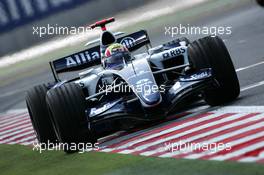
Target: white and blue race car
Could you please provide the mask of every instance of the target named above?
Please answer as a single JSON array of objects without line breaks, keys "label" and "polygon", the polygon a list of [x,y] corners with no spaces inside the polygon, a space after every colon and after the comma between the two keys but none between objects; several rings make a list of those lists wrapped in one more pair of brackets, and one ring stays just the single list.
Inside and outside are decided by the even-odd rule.
[{"label": "white and blue race car", "polygon": [[[69,144],[88,143],[95,143],[97,139],[119,130],[128,130],[142,124],[163,119],[179,110],[190,99],[199,96],[212,106],[219,105],[233,101],[239,96],[240,90],[238,78],[228,51],[223,41],[218,37],[209,36],[192,42],[185,38],[181,38],[152,48],[147,32],[143,30],[124,36],[120,32],[114,34],[107,30],[105,24],[115,21],[113,17],[94,23],[90,28],[101,27],[102,31],[101,38],[86,45],[101,43],[77,53],[50,62],[51,69],[54,76],[54,82],[33,87],[27,92],[26,101],[28,109],[38,139],[40,143],[57,142]],[[126,47],[129,52],[117,54],[108,59],[104,55],[107,47],[114,43],[119,43]],[[75,79],[63,80],[59,77],[60,73],[73,71],[85,69]],[[135,55],[130,54],[146,45],[146,52]],[[66,152],[74,151],[65,148]]]}]

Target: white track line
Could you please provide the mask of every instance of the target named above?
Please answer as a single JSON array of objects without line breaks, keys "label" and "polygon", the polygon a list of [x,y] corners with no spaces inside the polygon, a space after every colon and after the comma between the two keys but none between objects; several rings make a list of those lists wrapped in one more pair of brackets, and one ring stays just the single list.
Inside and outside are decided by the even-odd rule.
[{"label": "white track line", "polygon": [[13,132],[27,127],[31,127],[32,129],[32,124],[30,123],[23,125],[16,127],[15,127],[11,129],[6,130],[2,132],[0,132],[0,137],[11,132]]},{"label": "white track line", "polygon": [[238,156],[242,155],[248,152],[253,151],[257,149],[262,148],[264,147],[264,141],[260,142],[253,144],[249,146],[233,152],[231,153],[230,153],[223,155],[217,156],[210,159],[211,160],[218,160],[222,161],[225,160]]},{"label": "white track line", "polygon": [[[24,138],[20,140],[12,142],[7,143],[10,144],[16,144],[21,143],[19,144],[27,143],[29,139],[30,140],[37,138],[35,137],[37,136],[33,135],[32,136]],[[36,141],[34,140],[32,141],[30,142],[32,142]]]},{"label": "white track line", "polygon": [[249,157],[245,157],[237,160],[240,162],[255,162],[260,160],[264,160],[264,151],[263,151],[261,152],[260,152],[258,156],[254,157],[256,156],[253,157],[251,156]]},{"label": "white track line", "polygon": [[[10,122],[12,122],[16,120],[27,119],[29,118],[28,115],[24,114],[26,115],[16,116],[15,116],[2,120],[0,120],[0,125]],[[2,127],[1,125],[0,127]]]},{"label": "white track line", "polygon": [[[192,136],[187,139],[183,140],[180,140],[180,142],[170,143],[173,144],[179,145],[183,144],[186,144],[187,142],[191,142],[197,139],[199,139],[221,131],[247,123],[251,121],[255,121],[264,118],[264,115],[257,115],[257,116],[242,120],[238,122],[232,123],[212,130],[208,132]],[[165,141],[169,141],[178,137],[180,137],[184,135],[189,134],[189,131],[187,131],[182,133],[163,139],[162,141],[158,141],[150,143],[151,144],[146,144],[142,146],[136,148],[133,150],[141,150],[145,149],[150,146],[161,143]],[[227,121],[231,121],[230,118],[224,121],[223,121],[208,123],[207,125],[192,129],[190,133],[191,133],[198,130],[206,128],[210,126],[214,126],[215,124],[219,124],[224,122]],[[166,153],[160,155],[160,157],[170,157],[176,155],[178,155],[184,153],[180,151],[178,151]],[[141,154],[144,155],[149,155],[157,153],[163,150],[159,149],[156,149],[156,150],[145,152],[147,153]],[[222,141],[223,136],[218,136],[221,138],[215,138],[217,139],[221,139]]]},{"label": "white track line", "polygon": [[19,134],[11,138],[3,140],[4,141],[0,141],[0,145],[2,143],[7,143],[16,139],[30,134],[34,134],[34,131],[32,130],[29,131],[22,134]]},{"label": "white track line", "polygon": [[221,107],[217,109],[215,109],[209,112],[217,113],[219,112],[222,113],[264,113],[264,106],[224,106],[222,107]]},{"label": "white track line", "polygon": [[[218,114],[212,114],[210,115],[205,117],[199,118],[196,120],[190,121],[174,127],[167,129],[162,131],[142,138],[137,140],[131,141],[119,147],[111,149],[112,148],[106,148],[109,152],[115,149],[123,149],[138,143],[154,138],[162,135],[167,134],[174,131],[185,128],[186,127],[196,124],[201,122],[215,118],[221,116]],[[104,151],[106,151],[105,149]]]},{"label": "white track line", "polygon": [[6,113],[1,113],[0,116],[0,120],[8,119],[9,118],[17,115],[17,113],[10,113],[4,112]]},{"label": "white track line", "polygon": [[255,162],[259,160],[264,158],[264,157],[244,157],[244,158],[237,160],[240,162]]},{"label": "white track line", "polygon": [[258,66],[264,64],[264,61],[254,64],[244,67],[243,67],[236,69],[236,72],[238,72],[248,69]]},{"label": "white track line", "polygon": [[242,88],[241,87],[241,92],[249,90],[257,87],[262,86],[264,85],[264,81],[260,81],[260,82],[255,83]]},{"label": "white track line", "polygon": [[[173,123],[180,120],[178,119],[180,118],[175,118],[175,119],[168,121],[165,122],[152,127],[137,131],[133,133],[132,133],[119,137],[112,140],[110,140],[101,144],[100,147],[102,149],[108,146],[113,144],[117,144],[126,140],[133,139],[135,137],[141,136],[141,134],[148,133],[150,130],[150,132],[156,129],[161,128],[168,125]],[[185,116],[183,117],[193,117],[200,114],[200,113],[197,112],[197,113],[188,114]]]},{"label": "white track line", "polygon": [[[164,142],[169,141],[173,139],[175,139],[194,132],[199,130],[204,129],[211,126],[225,122],[234,120],[235,119],[242,116],[246,115],[248,114],[240,113],[242,114],[237,114],[224,118],[220,120],[204,124],[200,126],[194,128],[169,137],[149,143],[147,143],[143,145],[137,147],[132,150],[132,152],[136,151],[140,151],[152,146],[157,145]],[[115,149],[122,149],[126,148],[130,146],[133,146],[134,144],[129,143],[127,144]],[[169,133],[168,131],[172,132],[171,129],[169,129],[164,131],[165,133]],[[163,135],[158,133],[156,137]],[[210,132],[205,133],[206,135],[209,133],[216,130],[213,130]],[[149,139],[143,138],[145,142],[146,141]],[[223,115],[218,113],[217,116]],[[154,138],[153,136],[152,138]]]},{"label": "white track line", "polygon": [[1,134],[0,139],[4,140],[6,138],[12,136],[16,136],[16,135],[26,131],[32,131],[33,129],[33,128],[31,125],[30,127],[22,128],[24,129],[16,130],[15,132],[7,133],[9,134],[4,134],[0,133]]},{"label": "white track line", "polygon": [[[135,151],[140,151],[152,146],[157,145],[164,142],[169,141],[176,138],[181,137],[185,135],[190,134],[197,131],[213,126],[219,124],[226,122],[231,121],[247,114],[236,114],[222,119],[220,120],[208,123],[205,124],[194,128],[169,137],[167,137],[161,140],[159,140],[149,143],[139,146],[133,149]],[[248,122],[248,119],[245,119],[238,122],[223,126],[205,133],[200,134],[193,137],[188,138],[186,141],[191,142],[189,141],[195,140],[199,138],[204,137],[209,135],[226,129],[232,127],[239,125],[239,124]],[[255,119],[260,119],[259,115],[255,117],[251,117]],[[263,117],[262,115],[261,119]]]},{"label": "white track line", "polygon": [[28,109],[27,108],[23,108],[21,109],[12,109],[7,111],[7,113],[28,113]]},{"label": "white track line", "polygon": [[21,143],[21,145],[28,146],[29,145],[33,145],[35,143],[39,143],[35,140],[32,140],[34,141],[26,142]]},{"label": "white track line", "polygon": [[16,126],[24,124],[30,122],[32,122],[28,119],[24,120],[20,122],[17,122],[7,126],[3,127],[0,128],[0,132],[9,128],[18,127]]},{"label": "white track line", "polygon": [[0,116],[0,120],[4,120],[15,117],[17,118],[24,117],[24,115],[28,115],[28,113],[26,112],[22,112],[24,113],[9,113],[1,114]]},{"label": "white track line", "polygon": [[35,143],[39,143],[35,135],[30,137],[27,139],[26,137],[25,140],[23,139],[19,141],[7,143],[10,144],[16,144],[27,145],[25,146],[29,145],[33,145]]},{"label": "white track line", "polygon": [[15,119],[6,123],[0,124],[0,129],[1,129],[8,126],[12,125],[12,124],[27,120],[29,120],[29,118],[25,116],[26,117],[20,117],[22,118]]},{"label": "white track line", "polygon": [[[233,147],[240,144],[248,142],[251,140],[261,137],[264,135],[264,131],[254,134],[249,135],[244,137],[240,139],[235,140],[231,142],[229,142],[227,143],[231,146],[231,150],[229,151],[232,151],[232,147]],[[217,149],[217,146],[214,151],[215,152],[209,151],[208,151],[200,153],[192,154],[184,157],[184,158],[193,159],[197,159],[207,155],[211,155],[216,153],[223,150]],[[256,125],[253,126],[255,127],[249,127],[252,129],[247,129],[247,131],[254,129],[252,128],[257,129],[259,127],[263,127],[264,125],[264,123],[260,123]],[[209,144],[212,143],[217,143],[215,142],[209,141],[208,143],[207,141],[205,142]],[[218,139],[216,140],[220,141],[222,140]],[[230,137],[229,136],[225,138],[225,139]]]},{"label": "white track line", "polygon": [[[121,136],[124,132],[125,134],[125,131],[119,131],[117,132],[112,134],[101,138],[99,138],[98,142],[101,144],[105,143],[119,137],[123,137]],[[126,136],[127,136],[127,134],[123,135]]]},{"label": "white track line", "polygon": [[[215,143],[227,138],[240,134],[241,134],[250,130],[255,129],[260,127],[264,127],[263,126],[264,123],[258,123],[251,126],[247,127],[246,127],[237,131],[234,131],[221,136],[216,137],[212,139],[204,141],[208,144]],[[162,154],[166,157],[167,156],[171,156],[169,157],[176,155],[178,155],[184,153],[181,151],[174,151],[174,152],[170,154],[166,153]],[[208,154],[205,152],[201,152],[203,153],[200,153],[196,155],[192,154],[192,156],[202,157],[203,155],[204,154]],[[185,153],[188,153],[193,151],[191,150],[189,151],[184,152]],[[152,154],[155,154],[156,152],[156,150],[154,150]],[[190,138],[191,142],[192,141],[194,140]],[[151,151],[150,153],[147,154],[151,155]],[[183,143],[182,141],[181,143]],[[189,139],[188,140],[189,142]]]},{"label": "white track line", "polygon": [[[259,82],[249,85],[245,87],[241,88],[241,92],[242,92],[258,87],[264,85],[264,81],[260,81],[262,82]],[[261,62],[254,64],[244,67],[243,67],[236,69],[236,72],[238,72],[252,68],[253,68],[260,65],[264,64],[264,61],[261,61]]]}]

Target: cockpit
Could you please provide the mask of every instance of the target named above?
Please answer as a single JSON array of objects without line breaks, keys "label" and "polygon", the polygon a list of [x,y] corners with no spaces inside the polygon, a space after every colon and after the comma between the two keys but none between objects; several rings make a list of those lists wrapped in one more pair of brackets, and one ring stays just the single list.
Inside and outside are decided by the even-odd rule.
[{"label": "cockpit", "polygon": [[131,60],[131,56],[129,52],[125,51],[121,52],[115,53],[114,54],[110,56],[105,58],[104,61],[104,65],[105,69],[109,69],[120,70],[124,68],[127,64],[128,61]]}]

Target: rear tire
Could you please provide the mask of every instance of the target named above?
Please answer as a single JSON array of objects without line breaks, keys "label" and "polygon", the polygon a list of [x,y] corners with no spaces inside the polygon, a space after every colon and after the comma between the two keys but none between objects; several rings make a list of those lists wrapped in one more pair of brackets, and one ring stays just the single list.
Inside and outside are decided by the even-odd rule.
[{"label": "rear tire", "polygon": [[46,85],[42,84],[44,85],[39,85],[32,88],[26,93],[26,102],[29,113],[30,118],[38,140],[41,143],[46,143],[46,145],[49,141],[50,143],[54,143],[58,140],[57,139],[48,110],[46,102],[46,94],[48,90]]},{"label": "rear tire", "polygon": [[195,41],[189,45],[188,50],[190,62],[195,69],[198,70],[205,68],[212,68],[213,74],[215,78],[219,83],[219,87],[208,90],[204,92],[205,101],[211,106],[220,105],[232,101],[238,97],[240,93],[240,87],[236,72],[232,62],[231,58],[227,49],[224,43],[220,37],[213,37],[209,36]]},{"label": "rear tire", "polygon": [[88,128],[88,121],[85,112],[86,108],[86,104],[85,97],[83,93],[82,88],[78,85],[74,83],[68,83],[58,87],[50,90],[47,94],[47,103],[50,109],[59,139],[61,143],[68,145],[68,146],[64,147],[64,151],[67,153],[77,152],[77,149],[71,149],[70,147],[74,145],[81,144],[90,144],[88,143],[94,144],[96,141],[96,139]]}]

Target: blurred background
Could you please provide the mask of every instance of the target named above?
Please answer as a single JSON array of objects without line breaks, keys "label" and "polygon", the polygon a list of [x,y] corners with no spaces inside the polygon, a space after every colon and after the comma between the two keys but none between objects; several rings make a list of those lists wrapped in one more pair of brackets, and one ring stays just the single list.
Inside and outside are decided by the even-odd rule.
[{"label": "blurred background", "polygon": [[57,25],[69,27],[74,26],[85,26],[98,19],[108,16],[112,16],[117,13],[127,10],[129,8],[134,8],[146,4],[152,0],[0,0],[0,39],[1,43],[0,52],[0,56],[2,56],[34,45],[40,42],[44,42],[56,35],[46,35],[41,38],[33,34],[33,26],[45,26],[49,24],[53,26]]}]

